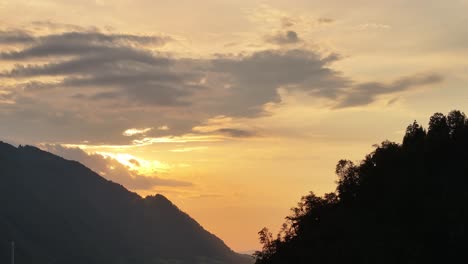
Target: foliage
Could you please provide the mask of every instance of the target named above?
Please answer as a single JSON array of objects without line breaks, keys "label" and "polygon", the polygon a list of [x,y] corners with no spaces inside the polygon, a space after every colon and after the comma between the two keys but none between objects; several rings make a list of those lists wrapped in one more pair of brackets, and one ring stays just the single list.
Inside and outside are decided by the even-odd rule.
[{"label": "foliage", "polygon": [[267,229],[260,231],[260,240],[263,245],[263,250],[256,253],[256,264],[303,263],[456,263],[466,262],[468,210],[468,193],[466,189],[468,174],[468,121],[465,115],[459,111],[452,111],[446,116],[440,113],[434,114],[430,119],[428,131],[421,127],[416,121],[408,126],[402,144],[385,141],[381,144],[359,164],[346,160],[339,161],[336,168],[338,178],[336,191],[320,198],[312,193],[302,198],[298,205],[287,218],[282,230],[275,239]]}]

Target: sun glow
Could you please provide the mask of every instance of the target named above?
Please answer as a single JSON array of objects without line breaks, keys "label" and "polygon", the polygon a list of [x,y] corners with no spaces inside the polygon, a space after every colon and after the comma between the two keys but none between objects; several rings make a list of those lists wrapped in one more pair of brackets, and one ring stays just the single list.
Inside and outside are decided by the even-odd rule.
[{"label": "sun glow", "polygon": [[151,161],[140,158],[130,154],[124,153],[99,152],[98,152],[95,152],[107,158],[111,158],[116,160],[131,170],[143,175],[149,176],[153,175],[157,173],[166,173],[170,171],[171,165],[155,160],[151,160]]}]

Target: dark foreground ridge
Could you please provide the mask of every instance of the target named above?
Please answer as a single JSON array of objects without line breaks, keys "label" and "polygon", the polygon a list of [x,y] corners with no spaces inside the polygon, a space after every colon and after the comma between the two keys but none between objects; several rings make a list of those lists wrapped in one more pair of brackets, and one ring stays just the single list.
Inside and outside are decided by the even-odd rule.
[{"label": "dark foreground ridge", "polygon": [[410,263],[468,263],[468,184],[468,121],[463,113],[453,110],[448,116],[438,113],[431,116],[428,131],[415,122],[408,127],[402,144],[385,141],[361,162],[357,164],[347,160],[342,160],[337,164],[338,185],[336,191],[319,197],[312,193],[302,198],[297,208],[292,209],[292,214],[287,218],[282,231],[275,238],[266,228],[259,232],[263,250],[256,253],[258,264],[347,263],[377,263],[381,264]]},{"label": "dark foreground ridge", "polygon": [[237,264],[252,263],[250,258],[233,252],[218,238],[201,227],[197,222],[181,211],[166,198],[160,195],[143,198],[119,185],[103,178],[78,162],[67,160],[31,146],[16,147],[0,142],[0,263],[10,263],[10,241],[14,240],[16,245],[16,263],[53,264],[122,264],[133,263],[137,264],[176,263],[216,263]]}]

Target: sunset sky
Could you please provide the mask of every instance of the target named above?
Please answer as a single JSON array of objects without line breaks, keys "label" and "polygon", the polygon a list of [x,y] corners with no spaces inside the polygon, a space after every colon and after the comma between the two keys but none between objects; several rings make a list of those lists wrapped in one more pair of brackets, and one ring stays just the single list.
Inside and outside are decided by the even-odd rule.
[{"label": "sunset sky", "polygon": [[122,0],[0,0],[0,140],[15,144],[31,144],[69,159],[78,160],[108,179],[119,183],[143,196],[161,193],[237,251],[259,249],[257,232],[265,226],[277,231],[291,208],[309,191],[321,194],[335,190],[334,168],[339,159],[360,160],[373,149],[372,145],[387,139],[400,142],[406,126],[415,119],[426,125],[428,116],[435,112],[446,113],[453,109],[465,110],[468,100],[468,0],[330,0],[326,1],[304,0],[182,0],[178,1]]}]

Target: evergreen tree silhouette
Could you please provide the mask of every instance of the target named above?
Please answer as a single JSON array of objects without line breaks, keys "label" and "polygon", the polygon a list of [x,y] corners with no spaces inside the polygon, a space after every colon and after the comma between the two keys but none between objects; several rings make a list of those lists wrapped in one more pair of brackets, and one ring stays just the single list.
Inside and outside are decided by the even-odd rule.
[{"label": "evergreen tree silhouette", "polygon": [[336,168],[338,178],[336,191],[320,197],[312,193],[302,198],[298,205],[287,218],[280,233],[274,239],[267,229],[260,231],[263,250],[256,253],[256,264],[310,263],[467,263],[468,238],[467,234],[468,214],[468,193],[467,189],[468,167],[468,121],[464,113],[455,110],[446,115],[437,112],[431,117],[427,131],[415,121],[407,127],[402,144],[384,141],[358,165],[346,160],[339,161]]}]

